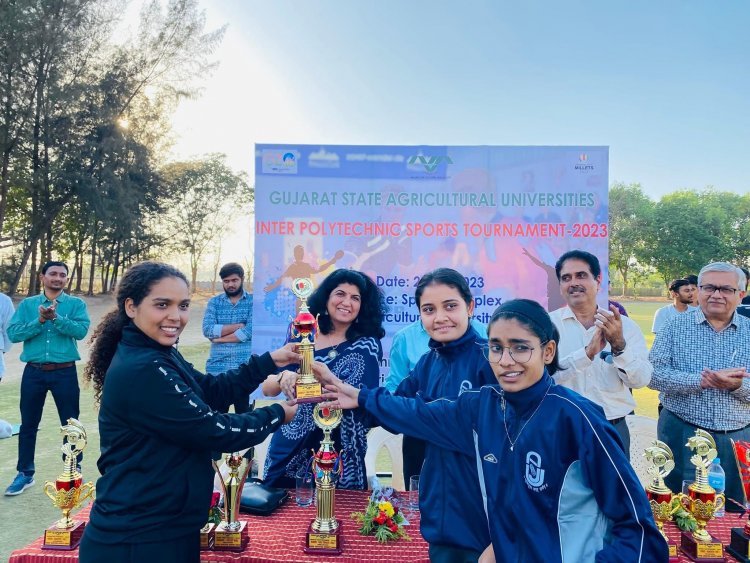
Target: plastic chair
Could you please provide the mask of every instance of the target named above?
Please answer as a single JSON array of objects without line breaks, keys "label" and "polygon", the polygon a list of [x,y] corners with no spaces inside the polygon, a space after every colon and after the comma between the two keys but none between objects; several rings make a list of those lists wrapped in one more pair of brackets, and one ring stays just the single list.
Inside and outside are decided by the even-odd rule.
[{"label": "plastic chair", "polygon": [[371,476],[376,475],[376,461],[378,453],[383,446],[388,450],[392,464],[392,482],[391,486],[396,490],[403,491],[405,486],[404,484],[403,465],[402,448],[403,434],[394,435],[380,427],[376,427],[370,431],[367,438],[367,449],[365,457],[365,462],[367,474]]},{"label": "plastic chair", "polygon": [[653,441],[657,439],[657,420],[649,417],[638,415],[628,415],[626,421],[630,434],[630,462],[642,484],[645,486],[650,482],[650,478],[646,471],[649,466],[643,454],[645,449],[651,445]]}]

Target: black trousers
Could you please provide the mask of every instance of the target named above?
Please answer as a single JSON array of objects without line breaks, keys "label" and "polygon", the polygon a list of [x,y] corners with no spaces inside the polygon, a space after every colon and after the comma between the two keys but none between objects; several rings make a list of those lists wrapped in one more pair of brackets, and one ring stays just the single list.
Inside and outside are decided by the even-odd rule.
[{"label": "black trousers", "polygon": [[166,541],[146,543],[101,543],[90,540],[85,531],[79,548],[79,563],[143,563],[148,562],[171,563],[200,563],[200,544],[199,535],[197,531],[189,535]]},{"label": "black trousers", "polygon": [[425,441],[404,435],[402,444],[403,470],[405,486],[408,488],[409,484],[409,478],[416,475],[420,475],[425,456]]}]

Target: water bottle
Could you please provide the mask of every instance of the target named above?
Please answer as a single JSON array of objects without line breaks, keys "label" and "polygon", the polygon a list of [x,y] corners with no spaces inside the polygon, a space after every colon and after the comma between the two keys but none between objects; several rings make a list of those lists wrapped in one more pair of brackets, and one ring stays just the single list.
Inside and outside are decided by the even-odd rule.
[{"label": "water bottle", "polygon": [[[717,494],[724,492],[726,479],[724,471],[720,463],[722,461],[717,456],[708,468],[708,484],[715,489]],[[717,510],[714,514],[715,517],[723,517],[725,514],[725,509],[723,505],[720,510]]]}]

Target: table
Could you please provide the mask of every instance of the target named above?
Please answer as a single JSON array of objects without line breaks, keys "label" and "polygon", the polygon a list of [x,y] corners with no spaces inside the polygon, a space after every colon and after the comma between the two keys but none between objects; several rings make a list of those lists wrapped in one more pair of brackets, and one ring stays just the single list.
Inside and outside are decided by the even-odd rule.
[{"label": "table", "polygon": [[[707,528],[709,532],[723,543],[725,548],[725,561],[733,562],[737,560],[726,552],[726,548],[730,542],[732,528],[741,528],[743,527],[747,517],[738,518],[738,514],[727,512],[725,516],[721,518],[717,518],[710,521]],[[672,542],[678,544],[679,562],[691,563],[691,560],[679,551],[680,540],[681,532],[673,522],[669,522],[664,527],[665,531]]]},{"label": "table", "polygon": [[[363,512],[370,492],[336,490],[336,513],[343,526],[343,554],[336,556],[306,555],[302,551],[307,526],[317,516],[315,507],[298,507],[291,499],[271,516],[253,516],[241,514],[239,519],[248,521],[250,542],[246,550],[240,553],[201,551],[201,562],[229,562],[252,563],[285,562],[351,563],[360,562],[391,562],[395,560],[418,563],[429,563],[428,546],[419,533],[419,515],[410,518],[411,524],[405,529],[412,539],[380,544],[372,537],[359,535],[357,522],[350,517],[351,512]],[[54,551],[41,549],[42,536],[29,545],[13,552],[8,563],[72,563],[78,561],[78,551]],[[86,507],[73,517],[77,520],[88,519],[90,507]]]}]

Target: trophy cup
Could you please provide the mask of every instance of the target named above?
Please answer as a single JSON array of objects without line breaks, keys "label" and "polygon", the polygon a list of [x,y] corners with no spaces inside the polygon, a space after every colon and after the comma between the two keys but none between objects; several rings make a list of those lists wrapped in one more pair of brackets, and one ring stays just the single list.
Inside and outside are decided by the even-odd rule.
[{"label": "trophy cup", "polygon": [[52,501],[55,506],[62,510],[63,517],[51,527],[45,530],[42,548],[53,550],[71,550],[76,548],[80,542],[86,522],[71,520],[70,511],[79,507],[87,498],[94,498],[95,492],[94,484],[90,482],[83,484],[82,475],[77,467],[77,456],[85,448],[87,441],[85,429],[77,419],[69,418],[66,425],[61,427],[61,432],[67,439],[61,448],[64,458],[64,469],[54,482],[46,481],[44,488],[44,492]]},{"label": "trophy cup", "polygon": [[653,479],[646,487],[646,494],[650,504],[655,521],[659,530],[667,542],[669,549],[669,563],[674,563],[678,562],[677,545],[671,542],[664,531],[663,525],[672,519],[671,510],[672,491],[665,485],[664,480],[674,468],[673,453],[667,444],[658,440],[654,440],[651,445],[645,449],[643,454],[650,465],[647,470],[648,475]]},{"label": "trophy cup", "polygon": [[301,301],[300,310],[293,321],[292,336],[301,338],[298,348],[301,358],[299,370],[300,376],[296,383],[296,398],[298,403],[316,403],[322,401],[322,386],[315,378],[311,367],[314,357],[314,343],[310,338],[317,330],[317,320],[309,311],[306,301],[314,289],[312,282],[309,278],[298,278],[293,281],[292,290],[296,297]]},{"label": "trophy cup", "polygon": [[692,513],[697,522],[697,529],[691,534],[687,532],[682,532],[681,539],[681,547],[683,551],[691,560],[701,562],[724,561],[722,544],[706,530],[707,523],[713,518],[715,511],[724,505],[725,499],[724,494],[717,494],[714,488],[708,484],[708,468],[717,454],[715,442],[709,433],[697,428],[695,436],[690,437],[686,446],[695,451],[690,460],[696,468],[695,481],[688,486],[688,494],[682,496],[682,501],[688,511]]},{"label": "trophy cup", "polygon": [[315,477],[317,501],[317,514],[315,520],[310,524],[306,536],[305,553],[311,553],[337,555],[342,552],[341,523],[335,517],[335,485],[343,469],[341,457],[335,450],[330,436],[332,431],[340,424],[343,414],[342,410],[316,405],[313,411],[314,423],[324,431],[324,438],[320,443],[320,447],[313,457],[313,470]]},{"label": "trophy cup", "polygon": [[[224,501],[224,517],[214,531],[214,550],[239,552],[244,550],[249,541],[247,522],[238,520],[238,516],[242,490],[252,462],[238,453],[227,454],[225,460],[230,473],[224,478],[220,478]],[[217,462],[213,461],[215,471],[221,476],[221,472]]]},{"label": "trophy cup", "polygon": [[[746,509],[750,509],[750,442],[731,440],[739,474],[743,487],[743,494]],[[750,520],[745,522],[744,528],[731,528],[731,540],[727,550],[734,558],[743,563],[750,563]]]}]

